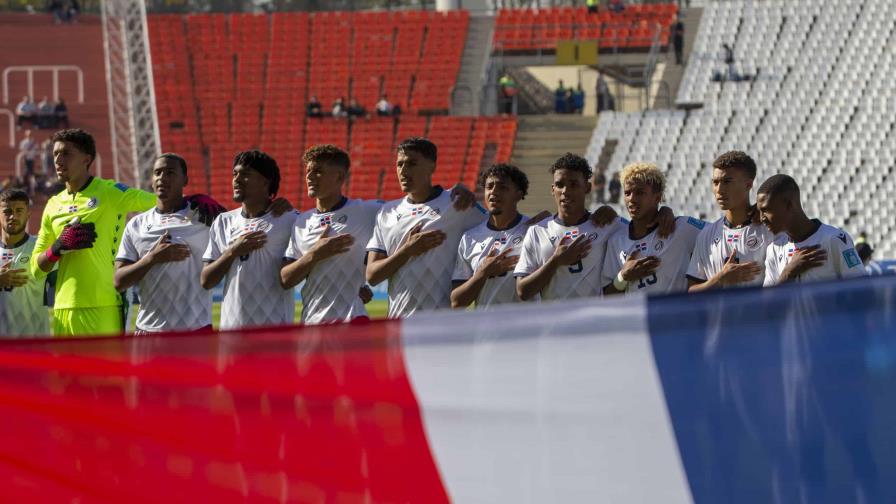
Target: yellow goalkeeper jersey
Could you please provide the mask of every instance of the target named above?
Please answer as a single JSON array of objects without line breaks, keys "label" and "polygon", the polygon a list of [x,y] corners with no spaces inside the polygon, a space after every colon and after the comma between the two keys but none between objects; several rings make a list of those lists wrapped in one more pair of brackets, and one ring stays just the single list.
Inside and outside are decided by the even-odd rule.
[{"label": "yellow goalkeeper jersey", "polygon": [[41,277],[47,274],[38,267],[37,258],[53,244],[62,231],[64,226],[76,217],[83,223],[94,223],[97,237],[92,248],[66,252],[58,264],[58,276],[56,286],[54,308],[64,309],[115,306],[121,303],[113,282],[115,258],[124,229],[128,212],[144,212],[156,205],[156,195],[109,180],[93,177],[83,189],[73,194],[64,189],[49,200],[43,213],[40,230],[31,260],[31,270],[35,276]]}]

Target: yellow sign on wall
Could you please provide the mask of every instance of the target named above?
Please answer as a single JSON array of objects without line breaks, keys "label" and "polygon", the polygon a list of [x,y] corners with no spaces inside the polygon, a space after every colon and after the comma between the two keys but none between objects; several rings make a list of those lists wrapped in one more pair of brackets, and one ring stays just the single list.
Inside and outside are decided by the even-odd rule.
[{"label": "yellow sign on wall", "polygon": [[559,65],[597,65],[598,46],[596,41],[580,41],[570,40],[568,41],[559,41],[557,46],[556,55],[556,63]]}]

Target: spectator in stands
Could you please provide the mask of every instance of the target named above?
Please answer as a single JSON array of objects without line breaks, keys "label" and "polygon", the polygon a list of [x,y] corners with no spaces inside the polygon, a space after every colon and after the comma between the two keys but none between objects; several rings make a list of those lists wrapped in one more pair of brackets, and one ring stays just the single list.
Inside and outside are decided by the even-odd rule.
[{"label": "spectator in stands", "polygon": [[604,170],[601,169],[596,171],[594,178],[594,191],[597,203],[601,204],[605,203],[606,176]]},{"label": "spectator in stands", "polygon": [[727,66],[727,79],[733,81],[738,80],[736,71],[735,70],[735,59],[733,50],[731,46],[727,43],[723,43],[723,54],[724,62]]},{"label": "spectator in stands", "polygon": [[393,105],[389,102],[386,94],[383,94],[380,99],[375,106],[377,116],[382,117],[386,117],[391,116],[393,111]]},{"label": "spectator in stands", "polygon": [[27,121],[31,127],[36,127],[37,119],[36,120],[37,112],[37,107],[33,102],[30,97],[24,96],[20,102],[17,105],[15,110],[17,123],[17,128],[20,129],[25,121]]},{"label": "spectator in stands", "polygon": [[37,106],[37,116],[38,128],[43,129],[48,129],[53,127],[55,116],[55,109],[54,104],[49,101],[48,97],[44,96]]},{"label": "spectator in stands", "polygon": [[874,251],[873,249],[867,241],[866,233],[863,231],[858,236],[855,243],[856,249],[860,259],[865,267],[866,273],[870,276],[876,276],[883,275],[883,269],[880,264],[872,259]]},{"label": "spectator in stands", "polygon": [[306,106],[306,116],[314,118],[319,118],[323,117],[322,106],[319,100],[316,96],[312,95],[309,102]]},{"label": "spectator in stands", "polygon": [[565,95],[566,109],[566,113],[571,114],[575,113],[576,111],[575,103],[574,98],[575,91],[573,87],[569,86],[566,90]]},{"label": "spectator in stands", "polygon": [[555,113],[561,114],[566,112],[566,89],[561,78],[558,82],[558,86],[555,90]]},{"label": "spectator in stands", "polygon": [[77,19],[80,11],[80,5],[78,0],[67,0],[65,12],[66,16],[66,22],[71,24],[72,23],[77,23]]},{"label": "spectator in stands", "polygon": [[624,0],[609,0],[609,11],[616,13],[622,13],[625,9]]},{"label": "spectator in stands", "polygon": [[673,41],[673,46],[677,65],[683,65],[683,52],[685,29],[685,27],[679,15],[672,27]]},{"label": "spectator in stands", "polygon": [[347,117],[348,113],[346,106],[344,97],[340,97],[334,102],[332,106],[331,113],[334,118],[340,118]]},{"label": "spectator in stands", "polygon": [[53,13],[55,24],[62,24],[65,20],[65,7],[62,0],[49,0],[48,7],[49,12]]},{"label": "spectator in stands", "polygon": [[55,117],[54,126],[57,129],[66,129],[70,128],[67,106],[64,101],[64,100],[60,98],[54,107],[54,113]]},{"label": "spectator in stands", "polygon": [[41,163],[42,167],[41,172],[48,174],[55,173],[53,154],[53,144],[49,138],[43,141],[40,148]]},{"label": "spectator in stands", "polygon": [[614,100],[610,91],[607,83],[602,74],[599,74],[596,86],[596,109],[597,113],[607,110],[614,110],[615,108]]},{"label": "spectator in stands", "polygon": [[612,204],[617,204],[619,201],[622,186],[621,185],[619,172],[615,172],[609,184],[609,202]]},{"label": "spectator in stands", "polygon": [[24,136],[19,145],[19,151],[23,158],[25,168],[24,179],[29,180],[33,176],[35,169],[35,161],[39,159],[39,144],[33,139],[31,130],[25,130]]},{"label": "spectator in stands", "polygon": [[348,117],[353,118],[358,118],[367,116],[366,109],[362,105],[358,103],[356,99],[352,98],[346,110]]},{"label": "spectator in stands", "polygon": [[591,14],[597,14],[598,12],[598,0],[586,0],[586,4],[588,13]]},{"label": "spectator in stands", "polygon": [[585,103],[585,93],[582,86],[580,82],[572,93],[573,113],[583,114]]},{"label": "spectator in stands", "polygon": [[508,73],[504,73],[502,77],[499,80],[499,84],[501,93],[502,113],[510,115],[514,113],[514,101],[517,94],[517,86],[514,80]]}]

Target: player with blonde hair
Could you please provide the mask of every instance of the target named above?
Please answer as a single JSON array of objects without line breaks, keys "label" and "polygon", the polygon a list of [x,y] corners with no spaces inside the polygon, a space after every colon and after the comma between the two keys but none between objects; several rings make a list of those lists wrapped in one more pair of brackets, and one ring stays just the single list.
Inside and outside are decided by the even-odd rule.
[{"label": "player with blonde hair", "polygon": [[622,293],[640,293],[659,294],[685,291],[688,286],[686,274],[697,236],[706,224],[702,220],[690,217],[677,217],[675,231],[666,238],[659,237],[655,223],[666,186],[665,175],[653,163],[634,163],[626,166],[621,173],[620,180],[623,186],[624,202],[632,220],[626,228],[618,230],[608,241],[601,279],[605,294]]}]

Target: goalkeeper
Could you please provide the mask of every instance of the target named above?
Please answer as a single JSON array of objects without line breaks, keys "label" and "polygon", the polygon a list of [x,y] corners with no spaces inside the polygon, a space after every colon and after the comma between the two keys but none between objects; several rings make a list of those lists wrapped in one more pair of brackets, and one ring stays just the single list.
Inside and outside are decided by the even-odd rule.
[{"label": "goalkeeper", "polygon": [[[59,179],[66,187],[48,201],[41,220],[41,225],[31,262],[31,270],[36,277],[44,276],[54,268],[58,268],[52,326],[53,336],[114,335],[122,334],[126,313],[122,297],[114,288],[114,260],[123,232],[128,213],[147,211],[156,205],[155,194],[89,175],[89,169],[96,156],[95,141],[89,133],[79,129],[66,129],[52,135],[55,170]],[[208,224],[224,209],[206,196],[197,195],[187,199],[199,215],[199,220]]]}]

